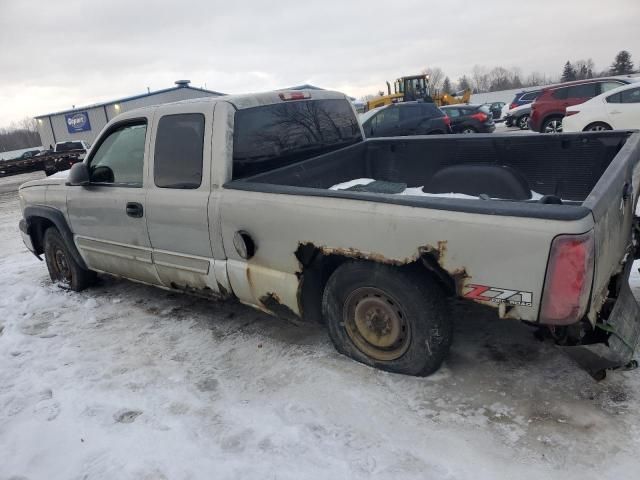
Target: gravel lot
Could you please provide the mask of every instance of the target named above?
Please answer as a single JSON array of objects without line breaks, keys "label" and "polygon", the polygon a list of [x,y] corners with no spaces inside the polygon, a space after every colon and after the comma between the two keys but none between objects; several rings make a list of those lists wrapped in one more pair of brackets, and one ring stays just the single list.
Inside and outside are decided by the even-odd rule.
[{"label": "gravel lot", "polygon": [[[440,479],[636,479],[640,468],[640,370],[612,372],[597,384],[552,345],[535,340],[529,327],[513,321],[499,321],[479,308],[455,307],[456,336],[450,357],[440,371],[429,378],[413,378],[376,371],[336,354],[321,326],[298,327],[237,304],[206,301],[106,277],[96,287],[76,295],[50,284],[45,265],[25,250],[16,227],[20,216],[16,186],[43,173],[0,178],[0,415],[0,479],[215,479],[248,478],[285,479],[321,478]],[[632,281],[636,295],[640,295],[640,279],[635,268]]]}]

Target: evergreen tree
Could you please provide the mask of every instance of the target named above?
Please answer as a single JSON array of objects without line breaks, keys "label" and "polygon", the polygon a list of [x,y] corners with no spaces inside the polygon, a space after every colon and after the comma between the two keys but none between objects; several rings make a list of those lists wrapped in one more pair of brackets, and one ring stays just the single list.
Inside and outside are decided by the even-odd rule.
[{"label": "evergreen tree", "polygon": [[445,77],[442,87],[442,92],[445,93],[450,94],[452,89],[451,84],[449,77]]},{"label": "evergreen tree", "polygon": [[469,89],[470,91],[471,87],[471,84],[468,78],[464,75],[459,79],[458,84],[458,89],[463,91]]},{"label": "evergreen tree", "polygon": [[561,80],[562,82],[566,82],[576,80],[577,76],[576,72],[573,66],[570,61],[567,61],[564,67],[562,77],[561,75]]},{"label": "evergreen tree", "polygon": [[631,60],[631,54],[625,50],[621,50],[616,56],[614,61],[611,66],[610,71],[611,75],[622,75],[629,74],[633,72],[633,63]]}]

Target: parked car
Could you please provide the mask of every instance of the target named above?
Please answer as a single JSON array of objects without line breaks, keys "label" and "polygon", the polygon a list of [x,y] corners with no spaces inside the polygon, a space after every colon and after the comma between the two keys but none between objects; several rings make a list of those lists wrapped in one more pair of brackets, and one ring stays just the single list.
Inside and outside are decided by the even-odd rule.
[{"label": "parked car", "polygon": [[603,93],[626,84],[632,83],[633,79],[629,78],[598,78],[564,83],[545,88],[532,105],[530,120],[530,128],[537,132],[543,133],[562,132],[562,123],[567,107],[583,103],[590,99]]},{"label": "parked car", "polygon": [[36,149],[32,150],[29,150],[24,152],[20,155],[19,159],[26,159],[34,157],[38,155],[41,151],[42,150]]},{"label": "parked car", "polygon": [[43,165],[43,169],[48,177],[57,172],[70,169],[73,164],[83,160],[86,153],[91,146],[85,141],[65,141],[56,143],[52,151],[44,158]]},{"label": "parked car", "polygon": [[487,103],[483,104],[486,105],[489,109],[491,113],[494,120],[498,120],[502,118],[502,113],[503,107],[507,104],[504,102],[489,102],[491,103]]},{"label": "parked car", "polygon": [[373,367],[404,374],[427,375],[439,368],[452,342],[453,318],[448,309],[450,297],[491,307],[497,317],[550,326],[557,341],[600,367],[624,365],[633,357],[640,332],[640,311],[628,283],[629,271],[638,252],[634,214],[640,191],[640,134],[626,131],[567,135],[563,137],[494,135],[485,137],[447,135],[365,139],[348,97],[337,92],[304,90],[215,97],[142,108],[122,113],[106,124],[84,161],[73,165],[67,178],[48,177],[28,182],[18,189],[23,214],[19,227],[28,250],[44,256],[51,279],[75,291],[87,288],[98,271],[180,292],[232,299],[295,322],[323,322],[339,352]]},{"label": "parked car", "polygon": [[514,98],[510,104],[508,109],[514,109],[520,106],[532,103],[534,101],[535,101],[542,91],[543,90],[532,90],[524,91],[516,93]]},{"label": "parked car", "polygon": [[449,117],[433,103],[420,101],[392,104],[374,109],[362,115],[361,120],[366,137],[382,137],[439,134],[451,133]]},{"label": "parked car", "polygon": [[640,129],[640,84],[633,83],[609,91],[594,98],[584,103],[567,108],[563,124],[564,131],[568,132],[609,130],[614,129]]},{"label": "parked car", "polygon": [[472,105],[460,104],[462,105],[441,106],[441,110],[447,114],[450,120],[453,133],[492,133],[495,129],[495,125],[492,114],[486,105]]},{"label": "parked car", "polygon": [[508,127],[517,127],[523,130],[528,129],[530,125],[528,125],[530,116],[531,108],[531,104],[524,104],[512,109],[508,111],[505,117],[505,125]]}]

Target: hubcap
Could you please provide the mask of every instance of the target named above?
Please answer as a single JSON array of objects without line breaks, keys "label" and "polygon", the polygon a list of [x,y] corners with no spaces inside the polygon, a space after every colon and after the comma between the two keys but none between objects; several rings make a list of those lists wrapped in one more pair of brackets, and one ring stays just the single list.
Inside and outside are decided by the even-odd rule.
[{"label": "hubcap", "polygon": [[373,287],[362,287],[351,293],[345,302],[343,313],[345,330],[354,344],[361,352],[374,359],[384,361],[389,361],[397,359],[405,353],[409,345],[411,331],[403,310],[397,301],[381,290]]},{"label": "hubcap", "polygon": [[470,134],[475,132],[471,129],[464,129],[462,133],[466,134]]},{"label": "hubcap", "polygon": [[54,261],[56,269],[59,275],[60,279],[68,283],[71,281],[71,270],[66,259],[65,253],[59,248],[54,251]]},{"label": "hubcap", "polygon": [[562,121],[560,120],[551,120],[551,121],[547,123],[547,125],[545,129],[545,132],[550,133],[558,133],[562,132]]}]

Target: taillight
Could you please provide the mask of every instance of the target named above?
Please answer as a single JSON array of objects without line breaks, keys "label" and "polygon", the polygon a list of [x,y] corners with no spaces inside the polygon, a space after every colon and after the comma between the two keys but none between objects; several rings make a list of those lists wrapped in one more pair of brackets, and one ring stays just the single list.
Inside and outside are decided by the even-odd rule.
[{"label": "taillight", "polygon": [[567,110],[565,113],[565,116],[571,116],[579,113],[579,111],[572,110],[572,111]]},{"label": "taillight", "polygon": [[481,112],[477,112],[479,113],[472,114],[471,117],[481,122],[485,122],[488,118],[488,117],[485,113]]},{"label": "taillight", "polygon": [[293,92],[284,92],[279,94],[280,99],[284,101],[309,99],[311,98],[311,94],[307,92],[295,91]]},{"label": "taillight", "polygon": [[516,108],[519,105],[516,103],[511,103],[509,108],[512,109]]},{"label": "taillight", "polygon": [[540,323],[555,325],[569,325],[578,321],[585,315],[592,283],[594,267],[594,249],[593,230],[584,234],[576,235],[559,235],[553,240],[544,285],[540,315]]},{"label": "taillight", "polygon": [[451,124],[451,122],[450,117],[449,117],[446,115],[445,114],[444,121],[447,126],[450,126]]}]

